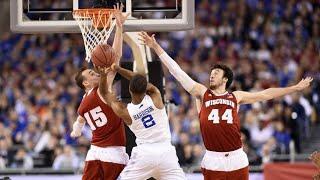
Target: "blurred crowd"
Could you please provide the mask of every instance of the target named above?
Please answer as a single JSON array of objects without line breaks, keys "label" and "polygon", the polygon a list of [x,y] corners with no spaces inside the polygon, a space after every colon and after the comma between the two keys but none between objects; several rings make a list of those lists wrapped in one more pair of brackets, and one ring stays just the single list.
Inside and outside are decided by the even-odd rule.
[{"label": "blurred crowd", "polygon": [[[310,88],[300,93],[296,93],[271,101],[241,106],[239,111],[241,122],[242,141],[251,165],[259,165],[270,160],[270,154],[286,154],[293,150],[301,154],[301,141],[310,137],[310,127],[318,124],[320,116],[320,29],[320,9],[316,1],[296,0],[283,1],[279,0],[241,0],[237,1],[215,0],[196,0],[196,28],[191,31],[160,33],[156,36],[160,43],[188,74],[198,81],[207,84],[212,64],[221,63],[229,65],[235,74],[231,90],[259,91],[271,87],[283,87],[292,85],[307,76],[312,76],[315,80]],[[73,78],[79,68],[88,64],[84,60],[85,53],[81,34],[72,34],[20,35],[7,32],[1,35],[0,47],[0,169],[15,168],[51,167],[55,169],[82,169],[87,149],[90,143],[91,133],[90,128],[86,127],[82,137],[75,140],[69,137],[70,131],[77,116],[76,110],[81,100],[83,92],[76,85]],[[166,98],[175,103],[169,105],[169,116],[172,134],[172,141],[176,147],[181,166],[190,168],[199,167],[204,150],[200,133],[198,117],[194,101],[164,68],[166,77]],[[124,45],[123,61],[130,61],[133,57],[129,47]],[[167,0],[159,3],[172,3]],[[152,15],[159,17],[160,13]]]}]

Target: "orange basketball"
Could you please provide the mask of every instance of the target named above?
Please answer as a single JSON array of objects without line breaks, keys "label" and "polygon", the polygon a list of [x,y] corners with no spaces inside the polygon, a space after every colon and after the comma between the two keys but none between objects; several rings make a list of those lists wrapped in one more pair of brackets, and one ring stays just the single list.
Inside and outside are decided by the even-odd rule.
[{"label": "orange basketball", "polygon": [[117,56],[114,50],[110,45],[106,44],[100,44],[102,45],[97,45],[94,49],[91,55],[91,58],[94,65],[104,67],[110,67],[115,61],[117,57]]}]

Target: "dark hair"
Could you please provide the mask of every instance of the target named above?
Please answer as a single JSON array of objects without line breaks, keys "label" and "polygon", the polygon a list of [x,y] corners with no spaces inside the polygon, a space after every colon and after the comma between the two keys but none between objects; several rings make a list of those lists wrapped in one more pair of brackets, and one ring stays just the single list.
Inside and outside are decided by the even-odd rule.
[{"label": "dark hair", "polygon": [[83,84],[83,80],[84,82],[85,78],[82,74],[82,72],[86,70],[87,68],[86,67],[82,67],[76,74],[75,79],[76,83],[81,89],[85,89],[84,85]]},{"label": "dark hair", "polygon": [[233,73],[232,71],[228,66],[220,64],[217,64],[213,66],[212,70],[215,69],[219,69],[223,70],[224,74],[223,77],[228,79],[227,83],[226,84],[226,89],[229,88],[233,81]]},{"label": "dark hair", "polygon": [[139,75],[135,75],[130,81],[129,88],[132,93],[137,94],[141,94],[146,93],[147,85],[147,80],[145,76],[138,74]]}]

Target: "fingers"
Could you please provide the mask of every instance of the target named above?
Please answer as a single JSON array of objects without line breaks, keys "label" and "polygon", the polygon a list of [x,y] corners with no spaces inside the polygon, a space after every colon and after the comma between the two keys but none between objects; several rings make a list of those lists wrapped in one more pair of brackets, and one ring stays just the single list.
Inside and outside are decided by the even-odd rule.
[{"label": "fingers", "polygon": [[122,12],[124,7],[123,3],[118,4],[120,3],[115,4],[117,5],[113,5],[113,9],[117,11],[118,12]]},{"label": "fingers", "polygon": [[106,67],[98,66],[96,67],[100,74],[101,73],[106,74],[110,72],[111,71],[111,67]]},{"label": "fingers", "polygon": [[123,3],[121,3],[120,8],[121,12],[122,12],[124,7]]},{"label": "fingers", "polygon": [[313,78],[311,77],[308,77],[304,78],[300,81],[304,81],[311,82],[313,81]]},{"label": "fingers", "polygon": [[145,38],[149,37],[149,35],[144,31],[142,31],[138,34],[141,36]]},{"label": "fingers", "polygon": [[309,81],[307,82],[312,82],[313,80],[313,78],[311,77],[307,77],[305,80]]},{"label": "fingers", "polygon": [[154,41],[156,41],[155,38],[155,34],[151,34],[153,35],[151,36]]},{"label": "fingers", "polygon": [[138,40],[144,42],[146,41],[146,39],[138,37]]}]

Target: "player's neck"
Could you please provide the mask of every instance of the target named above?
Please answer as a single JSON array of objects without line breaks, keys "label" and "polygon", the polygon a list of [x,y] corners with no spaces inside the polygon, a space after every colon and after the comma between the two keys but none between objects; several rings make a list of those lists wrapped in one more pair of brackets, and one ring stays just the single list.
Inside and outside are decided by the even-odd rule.
[{"label": "player's neck", "polygon": [[214,94],[219,95],[224,94],[227,90],[222,86],[218,87],[214,89],[211,89],[211,90]]},{"label": "player's neck", "polygon": [[142,95],[136,95],[132,96],[132,103],[135,104],[140,104],[144,98],[145,95],[144,94]]}]

